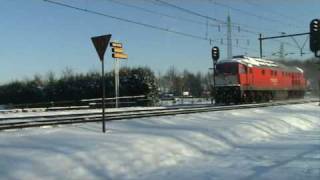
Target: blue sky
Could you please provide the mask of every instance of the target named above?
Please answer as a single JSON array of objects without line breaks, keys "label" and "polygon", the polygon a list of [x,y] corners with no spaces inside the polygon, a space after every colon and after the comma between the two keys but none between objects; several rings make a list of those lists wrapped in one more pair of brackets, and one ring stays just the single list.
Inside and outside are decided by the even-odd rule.
[{"label": "blue sky", "polygon": [[[122,66],[149,66],[157,73],[164,72],[171,66],[175,66],[180,70],[187,69],[194,72],[207,72],[212,65],[211,54],[211,47],[215,45],[221,47],[222,59],[226,54],[226,26],[218,22],[195,16],[160,4],[154,0],[55,0],[55,1],[99,12],[132,20],[202,37],[207,37],[215,40],[211,44],[207,41],[201,40],[161,31],[147,28],[141,26],[58,6],[39,0],[0,0],[1,4],[0,9],[1,34],[0,51],[0,83],[5,83],[17,79],[32,78],[34,74],[45,75],[49,70],[58,74],[67,67],[72,69],[76,72],[87,72],[93,70],[100,70],[100,63],[89,37],[111,33],[114,40],[118,40],[124,44],[125,51],[129,56],[128,60],[122,62]],[[246,54],[250,56],[258,56],[258,39],[257,33],[261,32],[265,36],[279,35],[280,32],[293,33],[308,32],[309,23],[312,19],[320,17],[319,9],[320,5],[320,0],[215,0],[162,0],[184,8],[221,20],[226,21],[229,12],[234,26],[232,34],[233,38],[233,55]],[[300,57],[298,49],[292,39],[283,39],[286,54],[291,54],[286,57],[303,59],[313,56],[309,54]],[[271,54],[279,51],[280,41],[269,40],[264,42],[264,54],[269,58],[276,58]],[[160,13],[180,18],[180,19],[171,18],[125,6],[123,4],[127,4],[136,6]],[[106,69],[110,71],[114,65],[109,48],[106,57]],[[307,36],[295,38],[301,46]],[[310,53],[307,41],[304,52]],[[240,33],[236,27],[240,25]],[[207,29],[206,22],[210,24]],[[114,2],[121,2],[122,5]],[[183,18],[189,22],[181,20]]]}]

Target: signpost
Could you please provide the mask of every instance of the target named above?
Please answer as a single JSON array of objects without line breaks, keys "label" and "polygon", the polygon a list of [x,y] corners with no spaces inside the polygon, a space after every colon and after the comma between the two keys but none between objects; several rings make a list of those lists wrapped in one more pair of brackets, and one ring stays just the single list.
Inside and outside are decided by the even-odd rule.
[{"label": "signpost", "polygon": [[97,52],[101,62],[102,68],[102,130],[104,134],[106,130],[105,123],[105,81],[104,64],[104,56],[110,40],[112,35],[111,34],[107,34],[109,35],[106,35],[94,37],[91,38],[93,44]]},{"label": "signpost", "polygon": [[123,53],[124,52],[122,43],[115,42],[111,42],[110,45],[112,48],[112,52],[113,52],[112,56],[115,60],[114,71],[115,69],[115,98],[116,102],[115,103],[115,107],[118,108],[119,104],[119,98],[118,100],[119,94],[119,64],[118,59],[127,59],[128,57],[128,55]]}]

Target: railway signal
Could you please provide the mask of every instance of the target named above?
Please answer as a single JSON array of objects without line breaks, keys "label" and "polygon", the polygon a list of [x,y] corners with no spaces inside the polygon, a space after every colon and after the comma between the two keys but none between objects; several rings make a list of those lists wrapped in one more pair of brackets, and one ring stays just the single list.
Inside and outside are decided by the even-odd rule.
[{"label": "railway signal", "polygon": [[[216,64],[218,60],[220,57],[220,52],[218,47],[216,46],[215,45],[212,49],[212,53],[213,65],[213,86],[212,95],[215,99],[215,77],[216,71],[215,73],[216,68]],[[213,99],[212,97],[211,102],[213,105]]]},{"label": "railway signal", "polygon": [[320,19],[315,19],[311,21],[310,26],[310,50],[315,53],[316,58],[317,57],[320,57],[319,50],[320,52]]},{"label": "railway signal", "polygon": [[219,48],[215,46],[215,47],[212,48],[212,57],[215,64],[218,60],[220,56]]},{"label": "railway signal", "polygon": [[103,122],[102,127],[103,132],[104,134],[106,130],[105,127],[105,81],[104,64],[104,56],[110,40],[112,35],[111,34],[107,34],[109,35],[106,35],[94,37],[91,38],[93,44],[97,52],[102,65],[102,124]]}]

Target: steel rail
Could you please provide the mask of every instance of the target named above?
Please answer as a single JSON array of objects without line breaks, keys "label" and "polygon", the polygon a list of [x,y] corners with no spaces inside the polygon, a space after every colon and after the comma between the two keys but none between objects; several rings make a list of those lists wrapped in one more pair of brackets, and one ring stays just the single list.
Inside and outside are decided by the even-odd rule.
[{"label": "steel rail", "polygon": [[[3,121],[25,119],[32,119],[51,118],[62,118],[66,117],[83,116],[97,115],[101,115],[101,112],[85,112],[81,113],[72,113],[68,114],[52,115],[38,115],[24,116],[8,117],[4,117],[0,118],[0,124],[2,120]],[[171,110],[184,108],[185,109],[193,108],[198,107],[217,107],[219,106],[204,104],[206,105],[187,106],[181,107],[183,106],[171,107],[163,107],[148,109],[134,110],[122,111],[118,111],[106,112],[106,115],[109,115],[125,113],[141,112],[160,111]]]},{"label": "steel rail", "polygon": [[[169,116],[183,114],[199,113],[203,112],[220,111],[233,110],[242,109],[257,108],[264,107],[285,105],[296,104],[301,104],[308,103],[317,102],[317,100],[304,100],[302,101],[278,102],[255,104],[238,105],[226,106],[216,106],[185,108],[166,109],[162,109],[150,111],[135,112],[129,113],[107,114],[106,117],[107,121],[131,119],[141,118],[163,116]],[[52,126],[67,124],[75,124],[82,123],[97,122],[101,121],[101,114],[99,115],[93,115],[77,117],[73,116],[74,117],[69,117],[62,119],[57,118],[42,120],[26,121],[18,122],[0,123],[0,130],[17,129],[27,128],[31,127]]]},{"label": "steel rail", "polygon": [[[101,112],[80,112],[78,113],[60,114],[36,115],[21,116],[9,117],[0,117],[0,124],[2,121],[19,120],[36,119],[55,118],[61,118],[79,116],[84,116],[97,115],[101,115]],[[125,113],[141,112],[160,111],[172,110],[177,109],[182,109],[180,108],[186,109],[204,107],[218,107],[223,105],[216,106],[218,105],[206,104],[199,104],[197,105],[183,105],[171,107],[160,107],[149,109],[132,110],[122,111],[116,111],[106,112],[106,115],[110,115]]]}]

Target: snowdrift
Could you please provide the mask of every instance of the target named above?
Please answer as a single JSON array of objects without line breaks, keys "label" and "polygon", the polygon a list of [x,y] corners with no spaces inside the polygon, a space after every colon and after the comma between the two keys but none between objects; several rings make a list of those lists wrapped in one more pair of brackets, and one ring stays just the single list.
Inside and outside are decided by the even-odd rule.
[{"label": "snowdrift", "polygon": [[282,106],[257,109],[227,111],[140,119],[107,123],[108,133],[101,134],[101,125],[96,123],[50,128],[37,128],[0,132],[0,179],[149,179],[188,179],[192,180],[197,179],[320,179],[320,108],[314,103],[309,104]]}]

